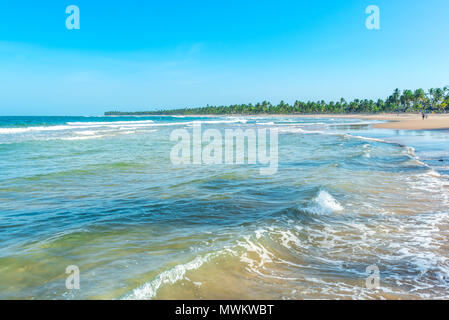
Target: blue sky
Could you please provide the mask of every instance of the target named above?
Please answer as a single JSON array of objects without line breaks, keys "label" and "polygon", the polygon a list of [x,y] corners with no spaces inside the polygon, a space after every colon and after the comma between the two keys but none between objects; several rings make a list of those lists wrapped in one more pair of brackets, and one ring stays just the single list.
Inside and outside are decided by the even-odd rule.
[{"label": "blue sky", "polygon": [[[220,0],[178,1],[94,1],[90,0],[50,1],[17,1],[0,3],[0,115],[99,115],[108,110],[130,111],[254,102],[264,101],[327,100],[362,98],[385,98],[395,88],[426,88],[449,85],[449,0],[400,0],[342,1],[324,0],[310,1]],[[365,8],[372,3],[380,8],[380,30],[368,30],[365,26]],[[80,8],[81,30],[66,30],[66,7],[73,4]]]}]

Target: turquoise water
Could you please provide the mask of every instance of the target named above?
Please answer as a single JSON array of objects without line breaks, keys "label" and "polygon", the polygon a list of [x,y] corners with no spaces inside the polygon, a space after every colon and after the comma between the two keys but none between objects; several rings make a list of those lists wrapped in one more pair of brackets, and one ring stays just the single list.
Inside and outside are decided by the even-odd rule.
[{"label": "turquoise water", "polygon": [[[350,119],[274,117],[0,117],[0,298],[51,299],[223,299],[288,299],[449,298],[449,147],[449,131],[404,131],[373,129],[370,125],[373,121]],[[203,130],[276,128],[279,133],[278,173],[268,176],[260,175],[260,164],[173,165],[170,159],[170,151],[176,143],[169,139],[173,130],[183,128],[189,130],[200,123]],[[71,264],[80,268],[80,290],[66,289],[66,268]],[[380,288],[366,288],[366,267],[376,265],[380,271]]]}]

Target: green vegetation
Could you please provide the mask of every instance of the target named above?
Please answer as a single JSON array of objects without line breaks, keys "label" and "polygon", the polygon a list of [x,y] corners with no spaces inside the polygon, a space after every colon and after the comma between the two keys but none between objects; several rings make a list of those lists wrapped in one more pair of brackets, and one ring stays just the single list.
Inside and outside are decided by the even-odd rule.
[{"label": "green vegetation", "polygon": [[327,113],[332,114],[365,113],[396,112],[438,112],[440,113],[449,111],[449,87],[435,88],[429,89],[427,93],[422,89],[401,91],[397,88],[385,101],[381,99],[375,101],[366,99],[362,100],[357,99],[348,103],[342,98],[336,102],[328,102],[323,101],[311,102],[306,102],[296,101],[291,105],[282,101],[278,105],[274,105],[269,102],[265,101],[261,103],[224,106],[209,106],[197,108],[188,108],[168,110],[133,112],[126,112],[114,111],[106,112],[105,115],[154,115],[158,114],[165,115],[204,115],[255,114],[323,114]]}]

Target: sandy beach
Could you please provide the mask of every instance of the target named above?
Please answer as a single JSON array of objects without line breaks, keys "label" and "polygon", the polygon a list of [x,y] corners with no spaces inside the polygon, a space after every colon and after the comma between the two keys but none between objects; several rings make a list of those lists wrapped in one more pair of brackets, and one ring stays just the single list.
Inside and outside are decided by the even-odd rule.
[{"label": "sandy beach", "polygon": [[422,120],[421,115],[409,114],[411,115],[405,115],[399,116],[391,115],[385,119],[378,119],[381,120],[390,120],[390,122],[378,124],[375,124],[374,127],[379,128],[393,129],[414,130],[436,130],[449,129],[449,115],[445,114],[429,115],[427,119]]},{"label": "sandy beach", "polygon": [[449,129],[449,114],[430,114],[427,119],[423,120],[421,114],[412,114],[408,113],[406,114],[348,114],[344,115],[330,114],[302,115],[269,115],[274,117],[279,116],[285,116],[307,118],[341,118],[360,119],[377,120],[388,121],[390,122],[375,124],[372,126],[376,128],[411,130],[440,130]]},{"label": "sandy beach", "polygon": [[449,129],[449,114],[430,114],[426,120],[422,120],[421,114],[378,114],[374,115],[360,114],[355,114],[353,115],[318,115],[315,117],[347,118],[351,118],[375,120],[379,120],[390,121],[385,123],[374,124],[373,127],[377,128],[411,130],[438,130]]}]

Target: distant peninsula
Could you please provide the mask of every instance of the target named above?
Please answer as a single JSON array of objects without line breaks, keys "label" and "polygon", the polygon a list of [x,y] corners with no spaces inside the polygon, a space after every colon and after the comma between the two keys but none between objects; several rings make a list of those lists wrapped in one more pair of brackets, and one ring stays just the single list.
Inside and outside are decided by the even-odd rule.
[{"label": "distant peninsula", "polygon": [[395,89],[393,93],[385,100],[379,99],[376,101],[365,99],[354,99],[352,102],[348,102],[343,98],[336,102],[332,102],[318,101],[314,102],[310,101],[306,102],[296,101],[292,104],[288,104],[283,101],[276,105],[266,101],[254,104],[241,104],[226,106],[210,106],[194,108],[170,109],[172,110],[162,109],[155,111],[138,111],[134,112],[112,111],[105,112],[105,116],[125,116],[130,115],[134,116],[157,115],[224,115],[243,114],[247,115],[268,114],[343,114],[392,112],[397,113],[418,112],[441,113],[446,113],[449,109],[449,86],[442,88],[432,88],[426,91],[422,89],[410,90],[403,90]]}]

